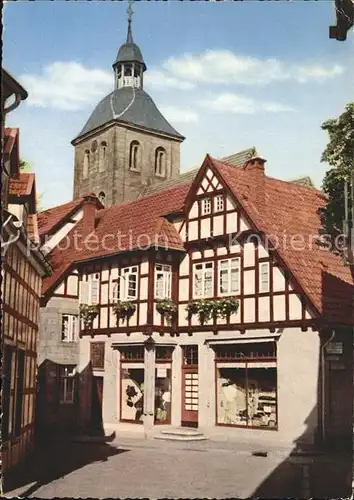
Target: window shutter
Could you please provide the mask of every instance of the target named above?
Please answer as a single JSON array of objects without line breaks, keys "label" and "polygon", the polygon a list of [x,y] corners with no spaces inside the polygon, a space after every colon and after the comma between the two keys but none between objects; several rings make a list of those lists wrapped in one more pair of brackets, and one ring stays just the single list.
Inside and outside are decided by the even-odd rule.
[{"label": "window shutter", "polygon": [[83,281],[81,281],[80,284],[80,300],[79,300],[81,304],[89,304],[89,290],[90,286],[89,282]]}]

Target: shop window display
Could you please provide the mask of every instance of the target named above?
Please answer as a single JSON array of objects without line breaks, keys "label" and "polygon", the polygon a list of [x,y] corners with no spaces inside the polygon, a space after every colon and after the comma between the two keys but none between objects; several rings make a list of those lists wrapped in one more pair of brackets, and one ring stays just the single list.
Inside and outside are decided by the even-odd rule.
[{"label": "shop window display", "polygon": [[[217,423],[227,425],[275,429],[277,428],[277,384],[276,361],[261,361],[253,359],[253,360],[240,362],[239,359],[235,362],[229,361],[220,361],[216,363],[217,377]],[[233,356],[237,359],[237,351]]]},{"label": "shop window display", "polygon": [[144,389],[144,368],[122,368],[122,386],[121,409],[121,420],[133,421],[138,423],[143,422]]},{"label": "shop window display", "polygon": [[157,366],[155,374],[155,423],[166,423],[166,424],[171,422],[171,384],[171,369],[161,366]]}]

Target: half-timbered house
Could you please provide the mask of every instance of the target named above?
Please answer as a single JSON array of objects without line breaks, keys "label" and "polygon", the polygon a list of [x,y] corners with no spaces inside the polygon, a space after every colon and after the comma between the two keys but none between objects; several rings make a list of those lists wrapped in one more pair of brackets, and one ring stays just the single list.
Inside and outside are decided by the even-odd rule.
[{"label": "half-timbered house", "polygon": [[53,274],[44,280],[42,294],[40,366],[42,370],[42,419],[49,426],[67,426],[88,430],[91,426],[118,429],[125,423],[159,429],[156,425],[197,427],[207,435],[211,433],[264,436],[283,441],[348,438],[351,434],[352,397],[352,371],[353,277],[350,270],[320,237],[320,209],[326,202],[324,195],[314,188],[270,178],[265,173],[265,160],[256,155],[240,164],[217,160],[207,155],[202,165],[193,176],[159,188],[137,200],[105,208],[93,194],[41,213],[39,223],[43,252],[47,253],[54,270]]},{"label": "half-timbered house", "polygon": [[[23,461],[34,447],[36,382],[37,366],[36,359],[41,287],[42,277],[50,271],[50,267],[36,244],[38,237],[35,178],[34,173],[20,173],[19,140],[19,129],[2,127],[3,153],[2,186],[2,213],[3,221],[1,238],[2,274],[1,292],[2,296],[2,389],[1,396],[2,418],[2,434],[1,465],[5,480],[9,470]],[[5,116],[19,105],[21,101],[27,97],[27,92],[12,76],[3,69],[2,74],[3,90],[2,113],[3,127],[5,123]]]}]

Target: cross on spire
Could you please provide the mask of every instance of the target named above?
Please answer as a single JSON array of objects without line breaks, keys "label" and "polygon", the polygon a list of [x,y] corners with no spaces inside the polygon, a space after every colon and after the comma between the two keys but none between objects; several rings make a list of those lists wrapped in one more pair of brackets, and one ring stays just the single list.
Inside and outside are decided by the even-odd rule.
[{"label": "cross on spire", "polygon": [[128,18],[128,26],[127,39],[127,43],[133,43],[133,40],[131,26],[133,12],[132,7],[134,0],[128,0],[128,6],[127,10]]}]

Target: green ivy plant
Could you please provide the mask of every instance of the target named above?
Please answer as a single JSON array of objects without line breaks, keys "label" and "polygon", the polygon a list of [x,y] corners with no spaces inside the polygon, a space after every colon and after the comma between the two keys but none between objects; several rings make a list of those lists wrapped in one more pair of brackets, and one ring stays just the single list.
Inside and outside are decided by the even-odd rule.
[{"label": "green ivy plant", "polygon": [[99,309],[97,305],[80,304],[79,309],[79,314],[80,318],[83,322],[84,326],[84,329],[92,329],[93,322],[97,315],[98,315]]},{"label": "green ivy plant", "polygon": [[177,306],[171,299],[165,298],[167,299],[158,299],[156,302],[156,308],[157,312],[161,314],[167,321],[170,324],[172,320],[177,311]]},{"label": "green ivy plant", "polygon": [[236,298],[232,297],[227,297],[219,299],[202,299],[192,300],[187,304],[186,309],[190,319],[193,315],[197,315],[200,324],[204,324],[204,323],[212,318],[227,318],[233,313],[237,312],[239,306],[239,302]]},{"label": "green ivy plant", "polygon": [[117,320],[117,326],[119,322],[119,320],[124,320],[128,319],[133,315],[136,310],[136,305],[134,302],[130,301],[118,301],[114,304],[113,308],[113,312],[116,314]]}]

